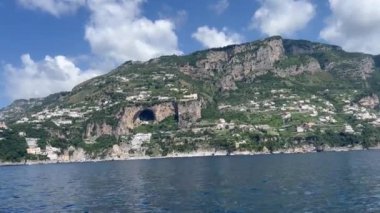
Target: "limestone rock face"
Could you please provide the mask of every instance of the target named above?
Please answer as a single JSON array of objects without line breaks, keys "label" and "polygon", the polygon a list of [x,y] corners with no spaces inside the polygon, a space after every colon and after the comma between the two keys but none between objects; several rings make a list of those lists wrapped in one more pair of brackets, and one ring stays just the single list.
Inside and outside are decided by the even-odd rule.
[{"label": "limestone rock face", "polygon": [[110,151],[109,149],[108,156],[105,158],[111,159],[109,160],[116,159],[128,159],[130,156],[129,151],[131,150],[131,146],[128,144],[126,143],[122,143],[118,145],[117,144],[113,145],[112,149]]},{"label": "limestone rock face", "polygon": [[119,111],[115,117],[117,121],[117,126],[115,127],[108,125],[104,122],[100,123],[91,123],[87,125],[86,129],[85,138],[98,137],[102,135],[111,135],[120,136],[128,134],[132,131],[131,130],[139,126],[145,122],[139,119],[140,113],[147,110],[151,111],[154,115],[154,119],[153,123],[158,123],[169,117],[178,117],[179,126],[187,126],[201,118],[201,101],[188,101],[184,102],[177,103],[171,102],[165,102],[150,106],[143,106],[125,107],[119,110]]},{"label": "limestone rock face", "polygon": [[117,117],[119,119],[119,123],[116,129],[116,135],[124,135],[130,132],[130,130],[142,124],[142,123],[138,118],[139,114],[143,111],[146,110],[150,110],[154,113],[155,117],[155,121],[153,122],[160,122],[170,116],[174,116],[176,114],[174,105],[171,101],[166,103],[162,103],[158,104],[148,107],[140,106],[130,107],[126,107],[122,110],[119,113]]},{"label": "limestone rock face", "polygon": [[200,119],[201,119],[201,109],[202,105],[201,101],[187,101],[189,102],[184,102],[178,103],[178,123],[180,127],[186,127]]},{"label": "limestone rock face", "polygon": [[[69,154],[71,162],[72,161],[85,161],[88,157],[85,151],[81,148],[74,149],[74,147],[70,147],[69,150]],[[70,150],[73,153],[71,154],[70,155]]]},{"label": "limestone rock face", "polygon": [[145,134],[143,133],[139,133],[135,135],[134,135],[131,141],[131,148],[133,149],[137,149],[141,148],[141,145],[145,142],[149,142],[151,139],[152,134],[150,133]]},{"label": "limestone rock face", "polygon": [[[336,46],[326,45],[301,41],[295,42],[277,37],[272,37],[261,41],[212,49],[206,52],[199,53],[193,63],[189,63],[180,67],[180,71],[192,77],[198,79],[215,81],[221,91],[228,91],[238,89],[236,83],[238,81],[247,80],[248,82],[256,77],[264,75],[268,73],[272,73],[279,77],[285,77],[299,75],[303,73],[314,73],[324,71],[329,72],[336,76],[352,79],[368,79],[374,71],[375,65],[373,57],[364,55],[357,57],[353,54],[347,54],[340,48]],[[281,62],[289,57],[296,57],[301,56],[307,59],[291,66],[284,68],[277,67],[277,62]],[[338,60],[325,59],[318,57],[318,55],[327,53],[325,52],[332,52],[342,58]]]},{"label": "limestone rock face", "polygon": [[362,59],[359,64],[359,69],[362,75],[362,77],[364,80],[370,77],[371,73],[373,73],[375,68],[375,63],[372,57],[366,57]]},{"label": "limestone rock face", "polygon": [[111,135],[113,134],[113,130],[112,126],[108,125],[104,122],[102,123],[92,123],[88,124],[85,133],[85,137],[88,138],[95,136],[96,137],[103,135]]},{"label": "limestone rock face", "polygon": [[168,117],[173,116],[176,114],[175,110],[175,106],[174,104],[170,102],[171,103],[164,103],[156,105],[155,105],[152,107],[151,108],[154,113],[156,117],[156,121],[159,122],[160,122]]},{"label": "limestone rock face", "polygon": [[222,48],[208,51],[204,59],[198,60],[194,66],[188,64],[180,68],[180,71],[193,77],[205,79],[212,79],[216,75],[221,76],[220,87],[223,90],[233,90],[237,88],[234,82],[249,77],[259,76],[265,74],[273,68],[274,63],[284,57],[284,49],[281,37],[274,37],[258,43],[250,43]]},{"label": "limestone rock face", "polygon": [[373,109],[379,105],[379,97],[377,95],[373,94],[370,96],[365,97],[360,100],[359,99],[359,104],[364,107],[366,107],[372,109]]},{"label": "limestone rock face", "polygon": [[117,116],[118,121],[119,119],[118,125],[116,129],[116,135],[124,135],[128,133],[129,131],[135,127],[134,123],[135,119],[135,117],[142,108],[143,107],[126,107],[122,109]]},{"label": "limestone rock face", "polygon": [[298,65],[294,65],[284,69],[277,68],[274,72],[277,76],[282,77],[293,76],[298,75],[304,73],[314,73],[322,71],[321,67],[319,63],[316,59],[312,58],[308,58],[308,62],[303,64]]},{"label": "limestone rock face", "polygon": [[267,69],[273,66],[274,63],[281,59],[284,55],[284,51],[283,42],[281,38],[273,38],[264,42],[264,45],[260,46],[259,50],[257,51],[256,60],[256,64],[255,69]]},{"label": "limestone rock face", "polygon": [[220,85],[222,90],[236,90],[237,88],[236,84],[235,83],[234,77],[230,75],[228,75],[224,77],[221,80]]},{"label": "limestone rock face", "polygon": [[365,80],[371,76],[375,69],[375,63],[372,57],[362,57],[360,58],[355,58],[332,62],[326,65],[325,69],[326,71],[339,74],[339,76],[348,77],[352,79],[360,79]]}]

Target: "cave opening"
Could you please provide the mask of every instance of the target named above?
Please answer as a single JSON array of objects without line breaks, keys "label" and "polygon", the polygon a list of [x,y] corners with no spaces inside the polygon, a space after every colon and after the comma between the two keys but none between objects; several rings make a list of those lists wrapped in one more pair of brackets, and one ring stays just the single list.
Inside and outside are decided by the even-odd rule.
[{"label": "cave opening", "polygon": [[146,109],[142,110],[139,114],[138,118],[140,119],[138,120],[150,122],[152,121],[155,121],[156,119],[155,115],[153,111],[149,109]]}]

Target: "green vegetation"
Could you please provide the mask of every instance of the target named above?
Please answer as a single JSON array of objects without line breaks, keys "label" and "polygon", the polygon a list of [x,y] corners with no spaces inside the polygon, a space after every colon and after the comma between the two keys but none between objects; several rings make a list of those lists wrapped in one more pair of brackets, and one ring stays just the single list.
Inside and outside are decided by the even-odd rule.
[{"label": "green vegetation", "polygon": [[12,130],[15,132],[25,132],[28,137],[33,138],[47,138],[49,135],[47,131],[43,128],[37,128],[35,125],[26,123],[27,124],[18,124],[11,126]]},{"label": "green vegetation", "polygon": [[119,143],[118,139],[114,136],[108,135],[103,135],[96,139],[96,142],[92,144],[88,144],[84,147],[85,151],[93,156],[104,156],[110,147],[111,149],[112,147],[112,146]]},{"label": "green vegetation", "polygon": [[298,66],[303,65],[308,63],[310,59],[308,56],[298,55],[294,55],[296,56],[290,56],[277,62],[275,66],[279,68],[285,69],[294,66]]},{"label": "green vegetation", "polygon": [[61,149],[62,152],[63,150],[68,148],[70,144],[69,144],[67,140],[62,138],[53,138],[48,141],[48,142],[51,146],[56,147]]},{"label": "green vegetation", "polygon": [[86,120],[85,126],[88,126],[86,125],[92,123],[96,123],[100,124],[104,122],[106,124],[111,126],[112,127],[116,127],[118,123],[118,122],[115,116],[117,113],[121,108],[121,106],[119,105],[117,105],[110,108],[107,108],[100,111],[95,111],[90,118]]},{"label": "green vegetation", "polygon": [[145,124],[141,125],[133,130],[133,132],[138,133],[148,133],[160,131],[173,131],[178,130],[178,126],[177,121],[173,118],[175,117],[169,117],[158,123]]},{"label": "green vegetation", "polygon": [[19,162],[24,159],[25,159],[26,155],[26,151],[27,145],[25,139],[26,138],[19,137],[17,132],[6,130],[2,130],[4,131],[0,134],[0,138],[4,138],[0,141],[0,161],[15,162]]},{"label": "green vegetation", "polygon": [[[257,57],[258,50],[270,46],[267,42],[257,41],[238,48],[231,46],[196,52],[185,56],[165,56],[145,62],[127,62],[107,74],[87,81],[79,85],[71,92],[57,93],[42,99],[23,100],[15,101],[5,114],[7,124],[11,130],[4,131],[0,137],[0,160],[19,161],[26,159],[44,159],[44,156],[26,155],[25,139],[18,136],[18,132],[25,132],[27,138],[38,138],[38,146],[43,149],[48,145],[60,148],[62,152],[70,147],[82,148],[94,157],[105,156],[113,144],[128,143],[135,133],[152,133],[152,140],[143,144],[142,150],[130,150],[131,153],[140,152],[152,156],[168,155],[173,152],[189,152],[200,149],[235,151],[273,151],[307,145],[319,147],[349,146],[361,145],[365,148],[377,145],[380,140],[380,129],[369,123],[377,119],[358,119],[357,114],[362,108],[350,113],[345,113],[344,109],[355,106],[361,98],[374,94],[380,95],[380,56],[374,56],[375,72],[363,71],[367,64],[361,64],[368,55],[357,53],[346,53],[338,47],[301,40],[283,40],[286,55],[276,62],[272,68],[265,67],[267,56],[260,51],[261,57]],[[104,124],[115,130],[119,123],[120,113],[128,106],[148,107],[165,102],[174,102],[183,101],[184,95],[197,93],[202,104],[202,120],[188,128],[179,128],[177,120],[173,116],[161,121],[141,125],[122,136],[97,135],[100,131],[86,138],[87,134],[86,129],[92,124],[100,126]],[[286,69],[295,66],[299,68],[312,60],[318,61],[323,71],[312,73],[300,70],[297,75],[287,76]],[[60,111],[60,116],[53,112],[46,120],[27,123],[15,123],[25,116],[30,119],[38,117],[45,111]],[[64,124],[57,126],[54,122],[60,119],[72,121],[72,125]],[[355,133],[345,133],[344,128],[347,123],[353,127]],[[377,108],[368,110],[368,114],[380,116]],[[224,86],[236,84],[237,89],[226,91]],[[82,113],[79,117],[68,115],[70,110]],[[217,127],[220,118],[227,122],[223,128]],[[300,106],[313,105],[312,109],[305,109]],[[221,81],[230,76],[236,80]],[[362,74],[367,72],[368,76],[364,79]],[[306,126],[305,131],[296,129]],[[226,54],[217,54],[222,50]],[[249,67],[257,67],[252,71]]]},{"label": "green vegetation", "polygon": [[165,156],[170,153],[175,152],[181,152],[185,153],[195,151],[201,143],[197,138],[197,134],[190,132],[178,132],[174,135],[168,134],[157,132],[152,135],[151,141],[142,145],[147,148],[146,154],[150,156]]},{"label": "green vegetation", "polygon": [[26,160],[39,161],[49,160],[49,158],[45,155],[37,155],[27,154],[26,156]]},{"label": "green vegetation", "polygon": [[211,138],[210,145],[216,149],[217,150],[225,150],[229,153],[230,153],[236,150],[235,142],[228,136],[228,132],[223,133],[225,134],[219,134],[214,137]]}]

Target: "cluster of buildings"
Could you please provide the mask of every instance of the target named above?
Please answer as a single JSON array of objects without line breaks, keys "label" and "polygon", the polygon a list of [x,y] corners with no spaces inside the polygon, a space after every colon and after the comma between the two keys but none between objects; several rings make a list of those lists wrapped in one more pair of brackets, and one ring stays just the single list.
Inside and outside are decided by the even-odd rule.
[{"label": "cluster of buildings", "polygon": [[272,112],[281,113],[283,119],[290,119],[293,113],[301,113],[311,117],[315,117],[317,121],[318,120],[323,123],[337,123],[333,116],[336,114],[334,105],[327,101],[318,98],[314,95],[310,98],[306,99],[302,99],[295,95],[284,96],[287,95],[280,92],[287,92],[287,90],[272,90],[271,93],[277,95],[273,95],[270,99],[260,100],[251,100],[246,104],[241,104],[236,106],[228,105],[219,105],[218,108],[220,110],[227,110],[234,111],[260,113]]},{"label": "cluster of buildings", "polygon": [[[256,91],[254,99],[249,101],[245,104],[240,104],[235,106],[224,104],[219,105],[218,109],[222,111],[235,111],[255,113],[265,113],[280,114],[284,121],[289,121],[295,113],[302,114],[307,117],[309,117],[305,123],[296,127],[294,132],[301,133],[312,131],[314,126],[336,126],[338,122],[337,117],[339,113],[350,114],[356,117],[358,120],[369,121],[376,126],[380,126],[380,119],[372,109],[356,104],[352,104],[352,99],[351,95],[338,95],[337,98],[344,103],[343,112],[338,113],[336,108],[330,101],[320,98],[315,95],[312,95],[307,98],[301,98],[299,95],[291,94],[290,90],[284,89],[270,90],[271,97],[259,97],[260,93]],[[347,124],[340,124],[344,132],[349,133],[353,133],[355,132],[353,128]],[[221,122],[217,124],[217,129],[222,129],[226,126],[231,125]],[[357,91],[353,91],[354,94]]]},{"label": "cluster of buildings", "polygon": [[128,96],[126,98],[127,101],[147,101],[151,96],[151,92],[149,91],[140,91],[140,93],[138,95]]},{"label": "cluster of buildings", "polygon": [[361,120],[375,120],[377,119],[377,115],[374,113],[372,112],[371,114],[370,110],[357,104],[348,104],[343,107],[343,112],[346,114],[354,115],[356,119]]},{"label": "cluster of buildings", "polygon": [[[39,147],[38,146],[38,139],[36,138],[25,138],[27,143],[28,148],[27,149],[27,153],[29,154],[38,155],[42,154],[41,148]],[[24,136],[24,134],[20,133],[18,134]]]},{"label": "cluster of buildings", "polygon": [[[27,143],[27,150],[26,150],[28,154],[37,155],[43,155],[47,156],[50,160],[56,160],[59,158],[59,154],[61,151],[59,148],[53,147],[49,145],[48,144],[44,150],[42,150],[38,145],[38,140],[41,140],[37,138],[25,138],[25,139]],[[24,132],[20,132],[19,135],[25,137],[25,133]]]},{"label": "cluster of buildings", "polygon": [[155,80],[159,80],[163,81],[168,80],[172,80],[177,76],[174,74],[162,72],[159,73],[155,72],[153,73],[152,74],[152,79]]},{"label": "cluster of buildings", "polygon": [[16,122],[17,124],[26,123],[39,123],[43,122],[47,120],[51,120],[58,126],[63,125],[67,125],[72,124],[72,120],[75,119],[81,119],[85,117],[85,115],[101,109],[101,108],[97,106],[93,107],[81,106],[83,107],[73,108],[64,108],[62,109],[57,107],[53,109],[45,109],[41,111],[31,115],[30,117],[24,117],[19,120]]},{"label": "cluster of buildings", "polygon": [[[166,83],[164,87],[161,91],[162,91],[161,95],[156,95],[158,94],[153,95],[151,91],[144,86],[136,87],[131,91],[124,91],[119,85],[115,90],[116,93],[121,93],[126,94],[125,100],[132,102],[143,102],[152,100],[165,101],[169,101],[178,98],[182,101],[197,100],[199,96],[196,94],[192,94],[187,88],[181,87],[176,86],[172,80],[176,78],[175,74],[159,71],[161,72],[152,72],[151,78],[156,81],[161,81]],[[141,79],[138,74],[130,74],[126,77],[118,76],[116,77],[119,81],[124,82],[136,81],[137,82],[145,82],[147,79]]]}]

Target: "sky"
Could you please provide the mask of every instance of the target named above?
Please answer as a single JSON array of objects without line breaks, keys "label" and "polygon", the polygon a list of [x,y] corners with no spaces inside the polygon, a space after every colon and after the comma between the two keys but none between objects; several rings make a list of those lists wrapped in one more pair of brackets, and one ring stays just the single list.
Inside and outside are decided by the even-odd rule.
[{"label": "sky", "polygon": [[69,91],[76,85],[86,80],[108,72],[123,62],[130,60],[143,61],[163,55],[181,55],[205,48],[218,47],[261,39],[270,36],[279,35],[285,38],[302,39],[338,45],[349,51],[380,54],[380,0],[174,0],[0,0],[0,107],[4,107],[14,100],[41,97],[60,91]]}]

